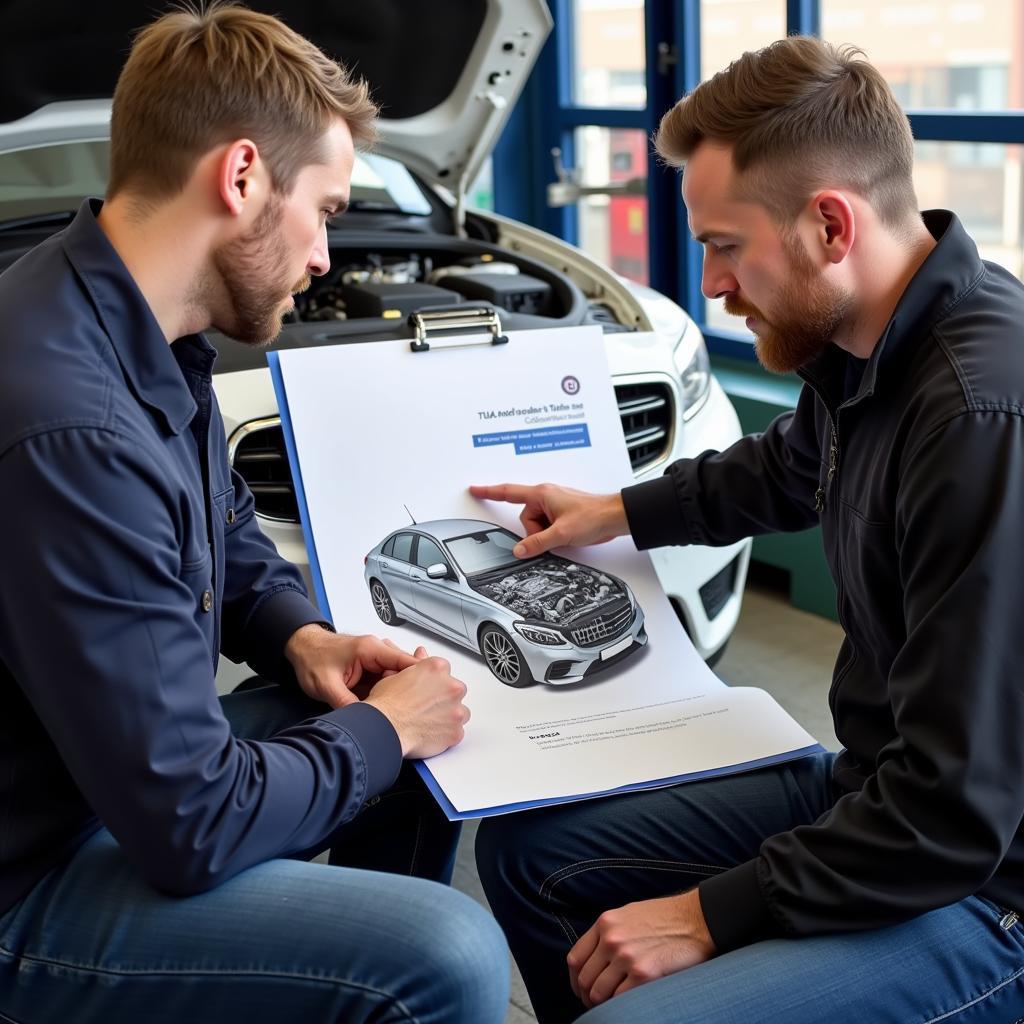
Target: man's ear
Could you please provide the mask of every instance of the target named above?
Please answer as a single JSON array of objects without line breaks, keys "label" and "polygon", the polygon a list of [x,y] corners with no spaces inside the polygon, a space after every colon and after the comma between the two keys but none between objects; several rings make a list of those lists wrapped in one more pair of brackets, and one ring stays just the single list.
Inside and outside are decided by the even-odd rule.
[{"label": "man's ear", "polygon": [[234,216],[240,216],[259,191],[263,174],[263,170],[257,146],[251,139],[240,139],[229,144],[223,152],[217,166],[217,181],[219,197],[229,213]]},{"label": "man's ear", "polygon": [[846,195],[840,191],[829,190],[817,193],[810,202],[808,210],[814,226],[815,237],[821,253],[828,262],[839,264],[847,256],[853,246],[856,230],[856,219],[854,210]]}]

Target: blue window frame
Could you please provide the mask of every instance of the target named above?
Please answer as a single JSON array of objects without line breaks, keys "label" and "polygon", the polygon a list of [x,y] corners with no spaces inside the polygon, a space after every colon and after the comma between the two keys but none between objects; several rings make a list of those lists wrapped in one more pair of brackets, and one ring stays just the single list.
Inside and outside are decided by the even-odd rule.
[{"label": "blue window frame", "polygon": [[[522,220],[576,244],[580,235],[576,207],[549,209],[545,202],[546,184],[554,179],[552,148],[560,148],[565,166],[575,166],[574,133],[581,126],[638,129],[652,136],[663,112],[700,81],[700,0],[645,0],[645,20],[647,108],[597,108],[575,104],[572,97],[574,0],[550,0],[555,28],[494,156],[494,205],[498,212]],[[713,352],[734,358],[753,359],[749,336],[707,325],[701,290],[701,250],[689,235],[676,174],[652,159],[648,161],[648,221],[658,227],[649,233],[650,285],[678,300],[697,320]],[[995,112],[910,110],[908,114],[916,141],[955,142],[1024,143],[1024,110]],[[784,0],[788,34],[821,34],[821,0]]]}]

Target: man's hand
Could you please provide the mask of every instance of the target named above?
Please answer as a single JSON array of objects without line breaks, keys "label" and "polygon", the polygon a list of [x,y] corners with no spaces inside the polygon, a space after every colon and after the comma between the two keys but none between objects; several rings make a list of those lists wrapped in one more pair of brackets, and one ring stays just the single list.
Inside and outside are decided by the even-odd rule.
[{"label": "man's hand", "polygon": [[462,702],[466,692],[465,684],[451,675],[449,662],[440,657],[424,657],[409,668],[381,679],[372,689],[365,702],[376,707],[390,720],[401,742],[403,757],[424,758],[437,754],[460,742],[464,734],[464,727],[470,716],[470,711]]},{"label": "man's hand", "polygon": [[334,634],[315,624],[309,624],[295,631],[286,644],[285,653],[294,668],[300,686],[308,696],[336,708],[356,702],[360,696],[352,690],[360,683],[365,685],[385,676],[400,672],[416,664],[426,654],[421,648],[415,656],[401,651],[393,642],[370,635],[350,636]]},{"label": "man's hand", "polygon": [[533,557],[560,546],[583,546],[605,542],[630,533],[621,494],[597,495],[546,483],[532,486],[509,484],[486,486],[473,485],[468,490],[477,498],[525,505],[519,518],[528,535],[512,551],[519,558]]},{"label": "man's hand", "polygon": [[715,955],[715,947],[705,923],[699,900],[698,891],[694,889],[681,895],[633,903],[604,913],[573,947],[567,958],[572,989],[588,1009],[641,984],[704,962]]}]

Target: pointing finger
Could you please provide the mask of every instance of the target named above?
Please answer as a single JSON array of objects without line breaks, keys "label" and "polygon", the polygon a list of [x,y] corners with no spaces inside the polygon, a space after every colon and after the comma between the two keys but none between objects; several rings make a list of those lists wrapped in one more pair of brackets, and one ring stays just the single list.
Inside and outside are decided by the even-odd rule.
[{"label": "pointing finger", "polygon": [[471,485],[469,489],[471,494],[475,497],[489,500],[516,503],[526,503],[530,498],[534,489],[530,486],[505,483],[497,485]]}]

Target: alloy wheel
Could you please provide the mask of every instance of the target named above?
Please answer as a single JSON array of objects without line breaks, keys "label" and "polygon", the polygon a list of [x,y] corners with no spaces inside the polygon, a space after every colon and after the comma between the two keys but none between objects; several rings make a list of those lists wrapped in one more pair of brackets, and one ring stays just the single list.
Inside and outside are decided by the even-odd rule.
[{"label": "alloy wheel", "polygon": [[389,596],[383,585],[378,582],[373,585],[371,592],[374,608],[380,619],[386,624],[390,624],[393,617],[393,611]]},{"label": "alloy wheel", "polygon": [[519,655],[511,641],[502,633],[495,631],[490,631],[484,638],[483,652],[489,668],[501,680],[508,683],[514,683],[520,678],[521,668]]}]

